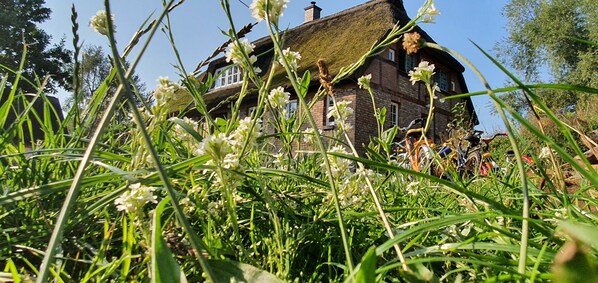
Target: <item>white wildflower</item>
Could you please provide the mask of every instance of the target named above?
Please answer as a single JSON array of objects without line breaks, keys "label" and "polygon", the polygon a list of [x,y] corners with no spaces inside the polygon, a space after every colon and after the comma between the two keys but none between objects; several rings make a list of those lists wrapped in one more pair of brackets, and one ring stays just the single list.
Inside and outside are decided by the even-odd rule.
[{"label": "white wildflower", "polygon": [[286,106],[288,104],[290,96],[290,93],[286,92],[285,92],[283,87],[279,87],[271,90],[269,96],[268,94],[268,99],[270,103],[273,108],[282,108]]},{"label": "white wildflower", "polygon": [[[351,160],[333,155],[329,155],[328,157],[331,169],[331,175],[335,178],[339,178],[345,173],[349,173],[351,166]],[[339,145],[336,145],[329,150],[330,153],[334,153],[349,154],[344,147]],[[321,165],[324,166],[324,164]]]},{"label": "white wildflower", "polygon": [[358,83],[359,87],[368,90],[370,90],[370,83],[372,76],[373,75],[370,74],[362,76],[358,79]]},{"label": "white wildflower", "polygon": [[267,20],[275,24],[278,22],[278,17],[283,16],[283,10],[287,7],[288,0],[255,0],[250,4],[250,9],[254,18],[258,21]]},{"label": "white wildflower", "polygon": [[548,147],[543,147],[541,150],[539,155],[538,156],[539,159],[546,159],[550,158],[551,154],[551,149]]},{"label": "white wildflower", "polygon": [[[226,62],[232,62],[237,65],[244,66],[243,62],[245,62],[244,58],[253,52],[255,45],[251,43],[246,39],[242,39],[244,40],[234,41],[229,44],[227,50],[225,54]],[[257,56],[250,56],[249,59],[251,65],[257,61]]]},{"label": "white wildflower", "polygon": [[417,196],[418,193],[419,183],[420,182],[414,181],[412,182],[411,182],[407,185],[406,190],[408,193],[414,196]]},{"label": "white wildflower", "polygon": [[[316,140],[315,131],[313,128],[307,128],[303,133],[303,142],[309,145],[314,145]],[[322,132],[323,131],[319,130],[319,133],[322,134]]]},{"label": "white wildflower", "polygon": [[[103,35],[107,35],[107,24],[108,26],[107,18],[107,14],[105,10],[101,10],[96,13],[97,14],[91,17],[89,25],[95,30],[95,31]],[[114,24],[114,17],[115,16],[111,15],[111,19]],[[112,27],[115,28],[115,26]]]},{"label": "white wildflower", "polygon": [[441,14],[439,10],[437,10],[434,4],[432,4],[428,6],[426,10],[424,10],[425,6],[420,8],[418,11],[418,15],[422,15],[421,16],[422,23],[435,23],[434,17],[439,15]]},{"label": "white wildflower", "polygon": [[425,83],[429,84],[432,76],[434,73],[435,65],[433,64],[429,64],[429,62],[425,61],[421,61],[418,66],[414,68],[414,71],[409,71],[410,82],[411,80],[412,84],[414,84],[418,81],[422,81]]},{"label": "white wildflower", "polygon": [[204,138],[202,142],[199,144],[198,148],[195,152],[196,155],[209,155],[215,162],[222,161],[227,154],[230,153],[231,149],[228,136],[224,133],[219,133],[214,135],[210,135]]},{"label": "white wildflower", "polygon": [[128,213],[133,213],[137,211],[143,207],[147,202],[157,203],[157,198],[153,193],[156,188],[147,186],[136,183],[129,186],[129,190],[124,193],[114,201],[116,206],[119,211],[124,211]]},{"label": "white wildflower", "polygon": [[153,94],[156,100],[156,105],[159,107],[168,107],[177,104],[180,99],[185,96],[180,93],[176,93],[181,90],[186,91],[186,88],[177,83],[170,81],[168,77],[159,77],[158,81],[158,85],[153,92]]},{"label": "white wildflower", "polygon": [[282,58],[281,59],[280,57],[278,62],[282,65],[284,65],[282,61],[286,61],[292,69],[296,71],[298,67],[298,61],[302,58],[300,54],[300,53],[294,51],[290,51],[290,47],[282,51]]},{"label": "white wildflower", "polygon": [[239,168],[239,155],[235,153],[229,153],[228,155],[227,153],[222,161],[222,166],[223,168],[233,170]]},{"label": "white wildflower", "polygon": [[255,143],[256,139],[260,136],[262,131],[261,126],[262,124],[261,119],[253,120],[249,116],[239,121],[237,129],[231,133],[229,141],[235,151],[240,151],[245,145],[247,142],[247,146],[252,147]]},{"label": "white wildflower", "polygon": [[343,121],[353,114],[353,109],[348,105],[352,102],[350,101],[343,100],[343,101],[338,102],[333,106],[329,107],[328,109],[327,118],[334,117],[336,121]]}]

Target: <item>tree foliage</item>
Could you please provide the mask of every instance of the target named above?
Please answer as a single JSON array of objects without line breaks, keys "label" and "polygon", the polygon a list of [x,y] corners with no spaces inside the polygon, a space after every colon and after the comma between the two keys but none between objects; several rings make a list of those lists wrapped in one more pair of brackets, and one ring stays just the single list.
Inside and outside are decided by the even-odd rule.
[{"label": "tree foliage", "polygon": [[[505,7],[503,13],[507,19],[508,36],[497,47],[500,57],[505,64],[515,69],[527,82],[553,82],[589,86],[594,87],[598,86],[598,47],[587,42],[598,43],[598,2],[594,0],[511,0]],[[573,109],[579,101],[583,102],[588,98],[583,94],[572,92],[556,91],[545,91],[542,95],[546,103],[555,109]],[[513,104],[521,109],[524,102],[510,97]]]},{"label": "tree foliage", "polygon": [[[108,100],[96,101],[92,101],[95,93],[104,83],[109,83],[107,93],[112,94],[116,91],[118,85],[116,80],[106,81],[110,76],[112,69],[112,59],[106,54],[101,46],[92,45],[88,45],[82,48],[81,54],[79,71],[77,75],[81,86],[80,92],[78,94],[78,101],[77,105],[82,111],[89,106],[90,103],[98,103],[102,111],[107,105]],[[143,102],[151,103],[151,97],[146,93],[145,84],[141,82],[140,78],[134,74],[131,79],[131,83],[135,91],[138,95],[136,101],[138,106],[142,106]],[[67,99],[65,107],[67,110],[75,105],[75,94]],[[117,111],[115,118],[120,121],[127,119],[125,111]],[[124,97],[121,103],[124,109],[128,109],[124,102]]]},{"label": "tree foliage", "polygon": [[[65,49],[63,40],[57,44],[50,45],[51,37],[36,25],[50,19],[51,9],[43,7],[45,0],[0,0],[0,64],[13,71],[20,70],[19,65],[22,59],[25,44],[27,49],[25,66],[22,70],[22,76],[32,81],[38,77],[51,76],[46,89],[52,92],[55,91],[57,86],[69,88],[70,84],[70,72],[66,67],[71,61],[71,52]],[[35,87],[27,84],[20,84],[21,89],[27,92],[35,92]],[[10,82],[15,75],[2,67],[1,73],[8,74]]]}]

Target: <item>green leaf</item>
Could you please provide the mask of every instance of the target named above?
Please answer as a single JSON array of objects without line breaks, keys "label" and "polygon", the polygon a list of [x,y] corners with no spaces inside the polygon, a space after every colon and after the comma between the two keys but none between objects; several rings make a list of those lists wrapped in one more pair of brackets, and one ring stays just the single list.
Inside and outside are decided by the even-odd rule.
[{"label": "green leaf", "polygon": [[376,248],[371,246],[363,257],[360,265],[359,270],[356,276],[356,283],[366,283],[375,282],[376,274],[375,275],[377,258],[376,253]]},{"label": "green leaf", "polygon": [[304,74],[301,80],[300,86],[301,88],[301,94],[304,98],[306,96],[308,91],[311,78],[311,76],[309,70],[307,70]]},{"label": "green leaf", "polygon": [[256,283],[281,283],[284,282],[275,276],[268,272],[257,268],[251,265],[227,260],[220,260],[212,259],[207,261],[212,269],[215,282],[233,282]]},{"label": "green leaf", "polygon": [[169,119],[169,120],[176,124],[180,126],[196,140],[200,143],[203,139],[199,134],[196,129],[193,129],[193,127],[181,119],[176,117],[173,117]]},{"label": "green leaf", "polygon": [[169,197],[168,197],[161,200],[159,204],[158,204],[154,213],[152,227],[152,243],[151,278],[153,283],[164,282],[187,282],[185,275],[168,248],[162,236],[162,231],[161,220],[160,218],[165,206],[169,201]]}]

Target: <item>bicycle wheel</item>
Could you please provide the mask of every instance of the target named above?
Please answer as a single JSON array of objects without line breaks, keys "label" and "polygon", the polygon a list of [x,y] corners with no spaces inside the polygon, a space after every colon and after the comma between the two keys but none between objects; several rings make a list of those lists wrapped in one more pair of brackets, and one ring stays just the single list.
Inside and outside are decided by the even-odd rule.
[{"label": "bicycle wheel", "polygon": [[475,151],[469,153],[466,159],[465,164],[465,168],[464,173],[467,175],[475,175],[479,173],[480,163],[481,165],[482,156],[481,152],[479,150],[475,150]]}]

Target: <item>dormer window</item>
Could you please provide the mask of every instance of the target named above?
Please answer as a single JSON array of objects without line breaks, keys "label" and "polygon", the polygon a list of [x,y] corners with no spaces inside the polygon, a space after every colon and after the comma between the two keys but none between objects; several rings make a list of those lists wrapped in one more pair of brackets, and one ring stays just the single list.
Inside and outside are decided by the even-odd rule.
[{"label": "dormer window", "polygon": [[214,88],[219,88],[240,83],[242,82],[242,74],[241,70],[238,66],[234,65],[235,66],[227,66],[216,70],[215,75],[216,79],[215,80]]}]

